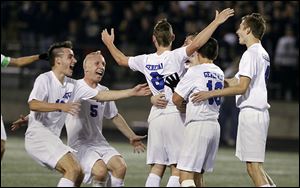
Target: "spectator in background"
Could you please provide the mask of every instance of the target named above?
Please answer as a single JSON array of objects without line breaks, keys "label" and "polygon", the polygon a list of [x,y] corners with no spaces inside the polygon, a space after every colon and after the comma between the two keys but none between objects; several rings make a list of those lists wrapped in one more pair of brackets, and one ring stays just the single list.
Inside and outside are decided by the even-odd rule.
[{"label": "spectator in background", "polygon": [[274,58],[275,67],[278,72],[277,71],[279,80],[280,78],[281,92],[281,99],[284,99],[288,101],[293,100],[297,100],[298,95],[297,93],[299,89],[299,86],[295,85],[298,79],[298,75],[299,71],[298,72],[299,64],[299,48],[298,46],[296,37],[293,30],[291,26],[286,26],[285,31],[285,35],[279,38],[276,48],[275,59]]},{"label": "spectator in background", "polygon": [[[238,118],[239,110],[236,106],[235,97],[233,96],[228,96],[221,98],[223,99],[222,104],[220,108],[219,122],[221,128],[220,143],[223,144],[230,146],[234,146],[236,141],[237,130],[238,124]],[[235,75],[238,71],[239,64],[239,60],[235,60],[224,72],[225,79],[226,78],[231,78],[235,76]]]}]

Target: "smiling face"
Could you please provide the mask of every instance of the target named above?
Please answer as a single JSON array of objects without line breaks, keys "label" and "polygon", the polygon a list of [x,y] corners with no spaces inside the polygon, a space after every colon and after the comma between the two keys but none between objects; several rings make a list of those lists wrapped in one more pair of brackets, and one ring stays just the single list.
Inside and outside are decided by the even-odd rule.
[{"label": "smiling face", "polygon": [[89,79],[91,81],[96,83],[100,82],[103,76],[104,76],[105,68],[106,63],[104,57],[100,54],[102,53],[94,52],[87,55],[84,61],[83,66],[85,74],[85,78]]},{"label": "smiling face", "polygon": [[250,28],[246,28],[245,25],[244,21],[245,23],[244,19],[240,24],[238,30],[237,29],[236,33],[238,36],[239,40],[239,44],[246,44],[247,37],[250,31],[249,32]]},{"label": "smiling face", "polygon": [[71,77],[73,72],[74,67],[77,61],[74,56],[73,50],[72,50],[69,48],[62,48],[60,53],[59,51],[57,56],[56,63],[61,71],[66,76],[67,76]]}]

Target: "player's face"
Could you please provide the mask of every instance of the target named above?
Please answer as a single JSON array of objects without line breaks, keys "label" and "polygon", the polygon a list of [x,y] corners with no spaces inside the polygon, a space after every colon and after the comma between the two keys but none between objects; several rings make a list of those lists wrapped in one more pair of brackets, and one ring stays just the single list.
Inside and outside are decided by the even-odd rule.
[{"label": "player's face", "polygon": [[75,65],[77,61],[74,56],[73,50],[66,48],[64,48],[63,51],[64,51],[62,56],[60,58],[60,65],[61,69],[65,75],[70,77],[71,75],[72,77],[73,70]]},{"label": "player's face", "polygon": [[96,54],[98,55],[91,55],[86,63],[87,63],[86,66],[85,74],[88,74],[85,76],[87,76],[93,81],[97,83],[101,81],[102,77],[104,76],[105,68],[106,63],[104,57],[100,54]]},{"label": "player's face", "polygon": [[238,30],[236,32],[237,36],[238,34],[239,42],[240,44],[244,44],[246,43],[247,29],[245,28],[244,19],[239,26]]}]

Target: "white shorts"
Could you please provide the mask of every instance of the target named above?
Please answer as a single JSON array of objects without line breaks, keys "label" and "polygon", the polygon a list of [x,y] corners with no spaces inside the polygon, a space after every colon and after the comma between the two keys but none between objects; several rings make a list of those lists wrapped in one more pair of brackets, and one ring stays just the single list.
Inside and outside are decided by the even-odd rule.
[{"label": "white shorts", "polygon": [[43,166],[45,166],[51,169],[53,169],[56,167],[57,163],[66,153],[71,152],[75,152],[77,151],[68,146],[63,143],[60,138],[53,133],[47,128],[41,125],[33,127],[32,127],[26,131],[25,136],[25,148],[28,154],[36,161]]},{"label": "white shorts", "polygon": [[83,169],[85,176],[83,182],[88,184],[92,183],[92,169],[96,161],[101,160],[107,165],[110,159],[114,156],[121,156],[121,154],[114,148],[107,143],[106,145],[102,146],[96,145],[98,146],[88,145],[82,145],[79,147],[73,147],[79,152],[75,153],[75,155],[80,162],[81,165]]},{"label": "white shorts", "polygon": [[147,147],[147,164],[157,164],[166,165],[177,164],[181,147],[184,137],[183,138],[184,124],[184,116],[179,113],[171,113],[167,114],[162,114],[157,117],[149,122],[148,136]]},{"label": "white shorts", "polygon": [[239,114],[239,120],[237,136],[236,149],[236,155],[241,161],[258,162],[264,162],[265,155],[266,142],[270,118],[268,110],[262,111],[250,108],[242,108]]},{"label": "white shorts", "polygon": [[7,138],[5,129],[2,116],[1,114],[1,140],[6,141]]},{"label": "white shorts", "polygon": [[220,134],[220,126],[218,121],[196,121],[188,123],[184,131],[184,137],[185,139],[181,151],[179,161],[176,167],[181,170],[201,173],[202,169],[206,172],[212,172],[215,159],[219,144]]}]

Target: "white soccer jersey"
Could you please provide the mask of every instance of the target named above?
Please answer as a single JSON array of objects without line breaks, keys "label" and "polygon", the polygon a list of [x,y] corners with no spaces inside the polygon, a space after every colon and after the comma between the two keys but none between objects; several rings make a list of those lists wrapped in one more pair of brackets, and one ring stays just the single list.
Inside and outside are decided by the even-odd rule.
[{"label": "white soccer jersey", "polygon": [[215,97],[199,103],[192,103],[190,96],[194,93],[201,91],[206,91],[219,89],[223,89],[224,81],[224,74],[222,70],[217,66],[213,64],[203,64],[190,67],[184,77],[181,79],[174,91],[187,101],[186,119],[185,124],[187,124],[192,121],[207,120],[214,120],[218,119],[220,105],[221,103],[221,97]]},{"label": "white soccer jersey", "polygon": [[236,96],[236,104],[238,108],[251,107],[257,109],[264,110],[270,108],[267,99],[267,89],[266,84],[269,77],[270,66],[270,62],[269,55],[260,43],[255,43],[246,50],[243,55],[240,61],[239,70],[236,76],[238,79],[240,75],[250,77],[251,81],[247,90],[245,94]]},{"label": "white soccer jersey", "polygon": [[[66,76],[62,85],[54,74],[53,71],[49,71],[38,76],[36,80],[32,91],[29,97],[28,102],[34,99],[41,101],[44,101],[50,103],[66,103],[70,101],[74,101],[72,97],[75,93],[78,99],[84,99],[91,98],[97,95],[98,91],[92,88],[88,89],[80,86],[76,87],[76,80],[75,80]],[[67,113],[59,111],[49,112],[40,112],[30,111],[28,127],[27,132],[28,132],[36,126],[44,126],[48,128],[52,132],[59,137],[63,127]]]},{"label": "white soccer jersey", "polygon": [[158,53],[146,54],[128,58],[130,59],[128,63],[130,68],[134,71],[139,71],[145,75],[146,79],[151,90],[153,95],[156,95],[160,93],[164,93],[166,98],[168,101],[168,105],[166,109],[159,109],[154,106],[152,107],[149,119],[151,119],[163,112],[177,112],[176,108],[172,101],[172,97],[174,89],[166,85],[167,80],[171,77],[177,76],[180,78],[182,77],[185,70],[184,63],[188,58],[186,51],[186,47],[182,47],[171,51],[166,51],[160,55],[156,55]]},{"label": "white soccer jersey", "polygon": [[10,57],[7,57],[1,54],[1,67],[7,67],[10,62]]},{"label": "white soccer jersey", "polygon": [[[97,102],[96,100],[88,99],[81,102],[81,109],[78,115],[74,116],[68,115],[66,121],[66,125],[68,136],[68,145],[75,149],[80,146],[85,144],[97,146],[109,145],[108,144],[105,138],[102,134],[102,127],[103,117],[110,119],[117,115],[118,111],[114,101],[104,102]],[[105,91],[109,89],[99,84],[96,89],[99,91]],[[77,82],[81,85],[85,85],[87,87],[89,87],[82,78]],[[74,98],[77,98],[76,94]]]}]

